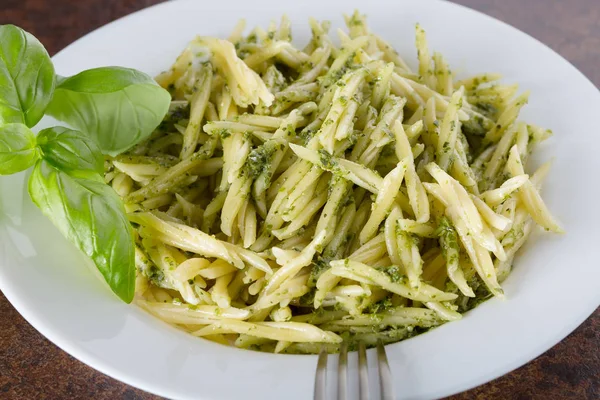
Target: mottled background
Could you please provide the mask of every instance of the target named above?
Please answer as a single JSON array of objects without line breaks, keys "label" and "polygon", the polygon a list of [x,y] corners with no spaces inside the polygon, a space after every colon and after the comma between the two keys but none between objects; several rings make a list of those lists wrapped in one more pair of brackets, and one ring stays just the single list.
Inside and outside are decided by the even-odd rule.
[{"label": "mottled background", "polygon": [[[55,346],[33,329],[0,294],[0,399],[135,399],[154,400],[159,398],[116,381],[79,362]],[[472,390],[452,397],[453,400],[479,399],[600,399],[600,309],[596,311],[586,322],[559,344],[535,360],[511,373]],[[600,0],[456,0],[456,2],[483,12],[506,22],[537,38],[565,57],[584,73],[596,86],[600,86]],[[22,27],[38,37],[52,55],[76,39],[97,28],[120,17],[159,2],[158,0],[0,0],[0,24],[12,23]]]}]

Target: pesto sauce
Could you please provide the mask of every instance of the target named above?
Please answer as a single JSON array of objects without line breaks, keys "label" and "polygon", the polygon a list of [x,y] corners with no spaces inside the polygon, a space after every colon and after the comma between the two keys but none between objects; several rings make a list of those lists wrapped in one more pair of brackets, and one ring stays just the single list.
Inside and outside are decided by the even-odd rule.
[{"label": "pesto sauce", "polygon": [[267,141],[266,143],[252,150],[249,154],[246,162],[246,166],[252,179],[256,179],[264,173],[269,171],[270,165],[272,161],[272,157],[279,147],[279,144],[273,141]]}]

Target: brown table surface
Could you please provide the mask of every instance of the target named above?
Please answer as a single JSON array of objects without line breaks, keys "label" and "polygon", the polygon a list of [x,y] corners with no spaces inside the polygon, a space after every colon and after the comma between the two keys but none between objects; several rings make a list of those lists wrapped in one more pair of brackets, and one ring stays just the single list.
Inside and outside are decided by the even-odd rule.
[{"label": "brown table surface", "polygon": [[[23,319],[0,293],[0,399],[160,399],[155,396],[129,386],[106,376],[76,360],[44,338]],[[454,400],[475,399],[600,399],[600,312],[598,308],[589,319],[563,341],[532,362],[496,380],[450,398]],[[596,86],[600,86],[600,0],[456,0],[456,2],[484,12],[517,27],[547,44],[578,67]],[[38,37],[52,55],[76,39],[111,21],[160,1],[156,0],[2,0],[0,8],[0,24],[12,23],[22,27]]]}]

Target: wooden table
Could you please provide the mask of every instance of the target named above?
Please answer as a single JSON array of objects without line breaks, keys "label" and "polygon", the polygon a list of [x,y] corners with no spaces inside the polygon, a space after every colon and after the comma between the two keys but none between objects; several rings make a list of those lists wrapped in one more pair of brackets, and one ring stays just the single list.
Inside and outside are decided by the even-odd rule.
[{"label": "wooden table", "polygon": [[[74,359],[51,343],[29,325],[0,293],[0,399],[159,399],[158,397],[133,388],[108,377]],[[566,339],[532,362],[496,380],[464,393],[451,397],[455,400],[480,399],[600,399],[600,310],[596,310],[588,320]],[[456,2],[481,11],[509,23],[539,39],[567,58],[598,86],[600,86],[600,0],[456,0]],[[117,18],[159,2],[159,0],[87,0],[83,1],[65,0],[3,0],[0,9],[0,24],[12,23],[20,26],[37,36],[52,55],[79,37]]]}]

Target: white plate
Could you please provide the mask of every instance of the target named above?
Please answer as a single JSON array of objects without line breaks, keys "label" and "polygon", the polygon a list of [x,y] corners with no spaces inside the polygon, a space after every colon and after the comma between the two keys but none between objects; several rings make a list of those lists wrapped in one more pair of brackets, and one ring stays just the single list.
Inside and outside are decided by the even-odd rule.
[{"label": "white plate", "polygon": [[[466,315],[463,320],[445,325],[419,337],[387,347],[399,397],[422,400],[444,396],[479,385],[526,363],[558,342],[579,325],[600,303],[600,252],[598,228],[600,224],[598,177],[600,166],[597,114],[600,109],[600,93],[580,72],[546,46],[513,28],[487,16],[447,2],[427,0],[383,1],[304,1],[232,0],[207,3],[190,1],[170,2],[138,12],[108,25],[75,42],[53,58],[58,72],[63,76],[100,65],[123,65],[153,74],[167,68],[195,34],[226,36],[239,17],[246,17],[250,26],[265,25],[285,12],[292,18],[295,39],[302,43],[308,38],[307,17],[332,20],[335,26],[342,26],[342,12],[351,13],[356,7],[368,15],[371,28],[392,43],[405,58],[416,59],[413,28],[416,21],[426,29],[431,49],[442,52],[457,73],[499,72],[533,93],[521,117],[554,130],[555,136],[537,152],[540,159],[556,158],[543,194],[552,212],[563,222],[567,235],[539,235],[516,260],[515,270],[504,284],[507,301],[491,300]],[[312,356],[271,355],[229,348],[183,334],[134,307],[120,302],[88,268],[84,257],[74,250],[29,201],[22,174],[0,179],[0,286],[6,297],[35,328],[71,355],[106,374],[147,391],[177,399],[306,399],[311,397],[316,358]],[[351,374],[356,372],[356,364],[351,364]],[[333,372],[335,358],[329,360]]]}]

